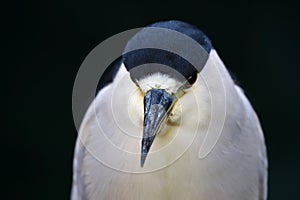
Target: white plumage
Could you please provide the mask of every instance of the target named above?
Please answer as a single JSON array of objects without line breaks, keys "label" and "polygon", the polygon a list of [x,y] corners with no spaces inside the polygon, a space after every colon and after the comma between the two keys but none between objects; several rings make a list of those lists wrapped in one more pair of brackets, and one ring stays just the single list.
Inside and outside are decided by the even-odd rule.
[{"label": "white plumage", "polygon": [[[175,105],[166,125],[154,141],[144,167],[140,167],[139,163],[143,122],[143,93],[131,80],[128,72],[122,64],[113,82],[101,90],[89,108],[81,125],[75,149],[72,200],[95,199],[118,199],[139,200],[167,199],[178,200],[187,199],[216,200],[265,200],[267,195],[267,158],[263,134],[257,117],[252,107],[241,89],[235,85],[215,50],[211,50],[208,60],[193,87],[182,96]],[[222,121],[222,116],[213,106],[211,97],[225,92],[227,102],[220,102],[226,105],[226,115],[223,128],[217,143],[206,156],[199,158],[199,150],[208,130],[213,111],[218,121]],[[140,81],[144,85],[151,82],[159,82],[159,74]],[[220,87],[217,72],[222,79],[224,87]],[[163,83],[170,86],[164,79]],[[160,78],[165,79],[166,75]]]}]

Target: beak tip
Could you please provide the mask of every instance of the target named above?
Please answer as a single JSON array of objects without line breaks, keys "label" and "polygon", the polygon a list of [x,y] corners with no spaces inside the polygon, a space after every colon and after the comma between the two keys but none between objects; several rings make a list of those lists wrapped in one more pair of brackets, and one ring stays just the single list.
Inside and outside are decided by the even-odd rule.
[{"label": "beak tip", "polygon": [[141,156],[141,163],[140,164],[142,169],[144,166],[144,165],[147,155],[147,153],[142,153]]},{"label": "beak tip", "polygon": [[145,161],[149,151],[150,147],[151,146],[155,136],[148,138],[144,138],[142,139],[141,150],[141,160],[140,164],[142,168],[143,168]]}]

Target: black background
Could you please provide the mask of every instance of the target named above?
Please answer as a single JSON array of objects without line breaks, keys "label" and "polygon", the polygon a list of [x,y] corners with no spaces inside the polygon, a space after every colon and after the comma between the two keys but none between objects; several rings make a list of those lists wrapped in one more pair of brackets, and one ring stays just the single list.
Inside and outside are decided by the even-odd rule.
[{"label": "black background", "polygon": [[208,35],[228,68],[236,74],[258,114],[261,120],[265,134],[269,158],[269,199],[300,199],[300,195],[298,191],[300,178],[299,173],[300,166],[299,157],[299,104],[300,100],[299,57],[300,34],[299,5],[286,1],[279,3],[224,2],[209,4],[205,1],[192,2],[182,1],[149,2],[143,3],[87,1],[73,1],[11,1],[3,4],[1,15],[2,48],[1,79],[1,112],[4,117],[1,121],[1,191],[1,199],[68,199],[71,186],[73,149],[76,137],[76,131],[72,116],[72,89],[76,74],[83,60],[92,49],[105,39],[124,30],[143,26],[156,21],[170,19],[179,19],[196,25]]}]

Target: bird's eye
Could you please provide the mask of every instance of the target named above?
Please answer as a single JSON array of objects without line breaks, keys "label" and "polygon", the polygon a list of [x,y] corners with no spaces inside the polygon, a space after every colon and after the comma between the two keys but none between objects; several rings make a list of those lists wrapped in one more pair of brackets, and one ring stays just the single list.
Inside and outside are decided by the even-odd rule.
[{"label": "bird's eye", "polygon": [[191,85],[192,85],[196,82],[197,78],[197,73],[194,74],[187,79],[188,83]]},{"label": "bird's eye", "polygon": [[185,92],[189,91],[189,90],[196,81],[197,79],[197,73],[194,74],[187,79],[187,81],[184,86],[184,90]]}]

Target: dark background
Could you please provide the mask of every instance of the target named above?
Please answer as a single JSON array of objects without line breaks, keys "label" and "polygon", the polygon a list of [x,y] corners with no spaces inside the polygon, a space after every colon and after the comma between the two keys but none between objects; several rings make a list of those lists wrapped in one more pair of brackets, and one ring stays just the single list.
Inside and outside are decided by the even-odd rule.
[{"label": "dark background", "polygon": [[300,199],[299,188],[300,173],[299,149],[299,105],[300,99],[299,58],[300,32],[299,7],[290,1],[266,3],[232,2],[208,4],[205,0],[193,3],[185,1],[148,2],[144,3],[85,1],[69,1],[11,1],[3,4],[1,15],[2,50],[1,75],[1,102],[2,107],[1,134],[1,199],[69,199],[71,185],[73,149],[76,137],[76,131],[72,116],[72,89],[76,74],[83,60],[92,49],[105,39],[124,30],[143,26],[156,21],[168,19],[180,19],[196,25],[208,35],[225,63],[237,76],[260,117],[265,134],[269,158],[269,200]]}]

